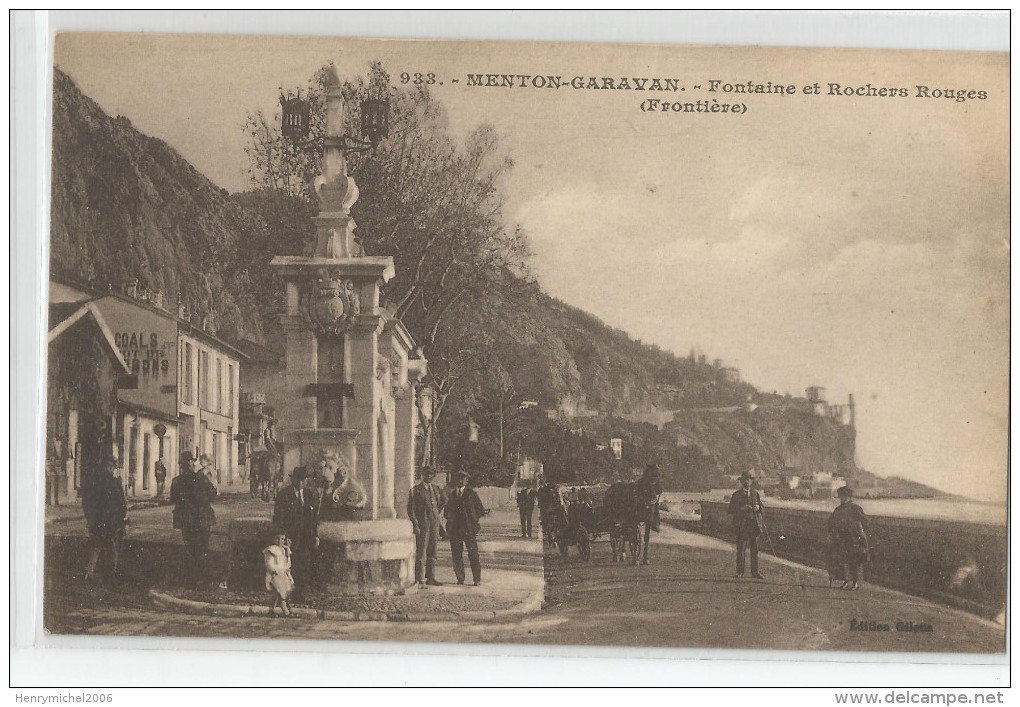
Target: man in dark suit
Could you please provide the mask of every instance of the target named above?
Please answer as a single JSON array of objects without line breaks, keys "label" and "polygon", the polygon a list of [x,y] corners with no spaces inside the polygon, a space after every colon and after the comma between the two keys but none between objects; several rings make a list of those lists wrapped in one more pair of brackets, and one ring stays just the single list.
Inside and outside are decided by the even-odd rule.
[{"label": "man in dark suit", "polygon": [[828,529],[830,537],[830,545],[841,559],[843,566],[843,589],[858,590],[863,576],[863,567],[869,556],[869,544],[867,536],[868,520],[862,508],[853,501],[853,491],[848,485],[836,490],[841,503],[828,518]]},{"label": "man in dark suit", "polygon": [[101,558],[104,560],[103,579],[106,584],[113,585],[119,580],[119,557],[127,519],[127,512],[124,490],[119,478],[115,474],[115,464],[112,459],[105,459],[100,466],[99,473],[82,487],[82,509],[85,516],[90,537],[90,554],[84,577],[87,582],[91,582]]},{"label": "man in dark suit", "polygon": [[442,586],[435,578],[435,564],[437,544],[441,531],[441,516],[446,499],[444,494],[433,482],[436,471],[430,467],[424,467],[421,471],[421,482],[411,488],[407,506],[407,515],[412,523],[416,541],[415,582],[432,586]]},{"label": "man in dark suit", "polygon": [[308,475],[306,467],[300,466],[293,469],[290,476],[290,484],[279,491],[276,498],[274,509],[274,525],[285,532],[291,543],[292,557],[292,572],[295,583],[295,593],[298,599],[306,592],[315,578],[315,551],[319,543],[317,532],[319,506],[317,494],[311,488],[306,488]]},{"label": "man in dark suit", "polygon": [[445,508],[445,515],[447,522],[447,531],[450,541],[454,570],[459,584],[465,584],[465,572],[463,558],[463,550],[466,545],[475,587],[481,584],[481,569],[476,536],[480,529],[480,519],[486,512],[476,492],[467,486],[468,476],[467,472],[458,472],[454,478],[454,486],[449,495]]},{"label": "man in dark suit", "polygon": [[186,450],[181,456],[179,468],[182,472],[171,482],[170,499],[175,507],[173,513],[173,527],[182,531],[182,536],[192,560],[187,578],[188,584],[195,585],[209,581],[208,552],[211,529],[215,522],[215,514],[211,505],[216,495],[216,489],[206,476],[197,472],[194,456]]},{"label": "man in dark suit", "polygon": [[532,520],[536,497],[536,493],[531,487],[525,487],[517,492],[517,504],[519,509],[522,537],[532,537]]},{"label": "man in dark suit", "polygon": [[737,577],[744,576],[744,566],[745,548],[750,549],[750,567],[752,576],[756,579],[764,579],[758,568],[758,554],[757,539],[760,534],[758,518],[763,509],[759,493],[752,488],[753,476],[749,471],[744,471],[740,478],[741,488],[732,494],[728,510],[731,515],[736,537],[737,558],[736,565]]}]

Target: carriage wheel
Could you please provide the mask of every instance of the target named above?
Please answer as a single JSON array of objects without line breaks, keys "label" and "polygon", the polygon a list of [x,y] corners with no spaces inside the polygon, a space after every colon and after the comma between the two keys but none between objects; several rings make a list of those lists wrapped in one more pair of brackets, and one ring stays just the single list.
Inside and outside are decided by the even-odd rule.
[{"label": "carriage wheel", "polygon": [[581,528],[578,537],[578,550],[581,557],[584,561],[590,561],[591,557],[591,539],[586,529]]}]

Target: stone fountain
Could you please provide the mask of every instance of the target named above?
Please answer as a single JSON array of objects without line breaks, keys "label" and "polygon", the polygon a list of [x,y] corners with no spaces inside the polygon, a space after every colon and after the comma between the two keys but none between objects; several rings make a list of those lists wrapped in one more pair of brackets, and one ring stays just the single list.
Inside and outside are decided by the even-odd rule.
[{"label": "stone fountain", "polygon": [[[313,251],[303,256],[276,256],[270,264],[286,284],[285,309],[280,318],[286,335],[284,364],[270,385],[277,418],[277,439],[282,442],[285,474],[301,464],[317,475],[323,484],[317,569],[319,588],[333,594],[399,593],[413,583],[415,545],[412,527],[404,511],[414,472],[416,422],[415,386],[426,371],[424,359],[408,360],[415,345],[402,323],[380,306],[380,286],[395,275],[392,257],[366,256],[354,237],[356,225],[349,211],[359,197],[358,187],[348,172],[344,133],[344,102],[335,70],[330,67],[326,89],[327,119],[322,159],[322,174],[314,181],[321,208],[315,219],[316,237]],[[237,548],[252,532],[231,526],[231,540]]]}]

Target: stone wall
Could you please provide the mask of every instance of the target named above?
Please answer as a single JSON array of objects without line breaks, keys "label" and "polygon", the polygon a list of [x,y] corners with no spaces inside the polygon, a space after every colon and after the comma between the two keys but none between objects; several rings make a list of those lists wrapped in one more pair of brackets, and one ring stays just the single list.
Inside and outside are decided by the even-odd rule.
[{"label": "stone wall", "polygon": [[[934,599],[993,618],[1004,610],[1006,591],[1007,540],[1005,527],[975,523],[878,516],[869,517],[869,534],[872,550],[872,560],[864,570],[867,581]],[[818,567],[825,567],[828,547],[827,521],[829,514],[821,511],[770,508],[766,507],[765,518],[772,542],[779,556]],[[730,540],[734,538],[726,503],[701,502],[701,522],[685,524],[683,528]],[[768,541],[763,539],[760,546],[767,552]]]},{"label": "stone wall", "polygon": [[499,508],[508,505],[512,501],[515,506],[516,500],[516,495],[511,499],[511,490],[507,488],[491,486],[483,486],[475,489],[478,494],[484,508],[491,509]]}]

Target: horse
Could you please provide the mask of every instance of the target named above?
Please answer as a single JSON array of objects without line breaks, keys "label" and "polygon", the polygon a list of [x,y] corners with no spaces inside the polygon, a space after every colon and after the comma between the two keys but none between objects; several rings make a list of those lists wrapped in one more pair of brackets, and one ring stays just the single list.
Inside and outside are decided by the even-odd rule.
[{"label": "horse", "polygon": [[250,456],[250,471],[249,475],[250,491],[253,498],[259,496],[266,501],[274,500],[279,487],[283,480],[283,467],[281,457],[272,451],[254,451]]},{"label": "horse", "polygon": [[[643,564],[649,564],[648,553],[651,529],[658,530],[658,503],[662,491],[657,467],[653,465],[647,468],[639,482],[616,482],[606,492],[603,508],[603,512],[610,529],[610,539],[614,562],[622,562],[626,555],[626,544],[630,546],[632,564],[637,565],[639,561]],[[641,528],[644,524],[643,558]]]}]

